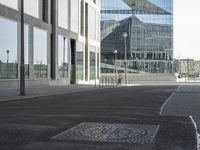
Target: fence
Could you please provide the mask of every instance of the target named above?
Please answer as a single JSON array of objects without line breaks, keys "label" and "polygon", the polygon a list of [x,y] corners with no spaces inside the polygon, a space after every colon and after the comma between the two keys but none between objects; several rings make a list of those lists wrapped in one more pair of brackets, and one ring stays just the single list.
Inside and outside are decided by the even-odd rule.
[{"label": "fence", "polygon": [[106,76],[104,76],[100,78],[99,83],[99,87],[110,87],[119,86],[122,84],[118,82],[119,81],[114,78],[116,77],[108,76],[104,77]]},{"label": "fence", "polygon": [[[176,80],[176,76],[173,74],[145,74],[147,73],[143,74],[133,74],[129,73],[128,75],[127,73],[127,83],[129,84],[133,84],[139,82],[144,82],[149,81],[149,82],[153,81],[157,82],[161,81],[162,82],[175,82]],[[121,83],[124,84],[125,82],[125,77],[124,73],[120,73],[122,74],[117,74],[116,80],[118,81],[119,78],[121,78]],[[107,73],[105,74],[101,74],[102,78],[114,78],[115,80],[115,74],[109,73],[111,74],[107,74]]]}]

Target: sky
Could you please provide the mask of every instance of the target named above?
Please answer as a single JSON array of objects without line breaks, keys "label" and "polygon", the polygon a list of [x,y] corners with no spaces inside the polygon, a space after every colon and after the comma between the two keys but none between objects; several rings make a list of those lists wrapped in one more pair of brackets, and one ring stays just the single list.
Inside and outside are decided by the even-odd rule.
[{"label": "sky", "polygon": [[200,59],[200,16],[199,18],[200,12],[200,0],[174,0],[174,57],[179,59],[180,58],[185,58]]}]

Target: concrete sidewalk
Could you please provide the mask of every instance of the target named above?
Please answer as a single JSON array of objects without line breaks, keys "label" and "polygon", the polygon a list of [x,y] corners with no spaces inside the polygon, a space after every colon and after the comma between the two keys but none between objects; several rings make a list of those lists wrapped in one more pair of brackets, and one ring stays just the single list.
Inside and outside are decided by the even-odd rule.
[{"label": "concrete sidewalk", "polygon": [[7,89],[0,89],[0,102],[5,101],[21,99],[32,98],[44,96],[55,95],[59,94],[72,93],[79,92],[83,91],[94,90],[99,88],[99,86],[89,85],[81,85],[75,84],[77,85],[67,85],[57,86],[51,85],[35,86],[27,87],[26,90],[26,94],[25,96],[21,96],[19,95],[20,91],[21,90],[13,88]]},{"label": "concrete sidewalk", "polygon": [[[6,88],[4,89],[0,88],[0,102],[5,101],[21,99],[38,97],[45,96],[60,94],[71,93],[84,91],[93,90],[101,88],[117,87],[126,86],[179,86],[177,85],[184,86],[191,86],[195,83],[189,83],[185,82],[181,83],[175,82],[136,82],[138,83],[125,85],[125,84],[115,86],[107,85],[98,85],[97,84],[95,88],[95,85],[80,84],[72,85],[61,85],[57,86],[55,85],[37,85],[31,86],[26,88],[26,94],[25,96],[21,96],[19,95],[20,91],[19,89],[13,88]],[[200,87],[200,83],[196,83],[194,84]]]}]

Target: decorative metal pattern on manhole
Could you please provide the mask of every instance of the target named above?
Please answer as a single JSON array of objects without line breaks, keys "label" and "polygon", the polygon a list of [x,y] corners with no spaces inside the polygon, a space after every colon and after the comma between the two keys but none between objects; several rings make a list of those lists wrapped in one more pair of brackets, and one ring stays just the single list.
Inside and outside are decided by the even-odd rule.
[{"label": "decorative metal pattern on manhole", "polygon": [[59,140],[63,141],[67,140],[84,141],[106,142],[121,143],[130,143],[143,144],[147,144],[152,143],[155,136],[159,128],[159,125],[154,125],[134,124],[119,124],[99,123],[88,123],[84,122],[80,124],[53,137],[54,140]]}]

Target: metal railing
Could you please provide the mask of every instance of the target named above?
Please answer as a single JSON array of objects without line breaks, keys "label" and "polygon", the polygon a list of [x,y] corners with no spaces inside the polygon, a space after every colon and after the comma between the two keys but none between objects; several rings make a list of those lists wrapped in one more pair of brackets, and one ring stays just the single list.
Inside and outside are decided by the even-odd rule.
[{"label": "metal railing", "polygon": [[117,82],[119,81],[116,81],[115,77],[101,77],[99,80],[99,88],[102,87],[112,87],[119,86],[122,84]]}]

